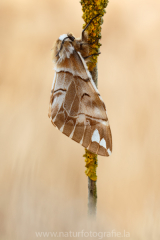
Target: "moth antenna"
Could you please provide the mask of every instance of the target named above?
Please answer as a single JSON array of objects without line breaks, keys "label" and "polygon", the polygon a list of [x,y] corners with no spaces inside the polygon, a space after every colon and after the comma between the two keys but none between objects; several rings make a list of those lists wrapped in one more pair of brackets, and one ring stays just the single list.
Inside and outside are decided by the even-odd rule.
[{"label": "moth antenna", "polygon": [[83,58],[86,59],[90,57],[95,56],[101,54],[100,52],[98,53],[92,54],[88,56],[87,56]]},{"label": "moth antenna", "polygon": [[56,56],[57,57],[62,49],[64,43],[67,38],[70,38],[68,36],[64,38],[61,44],[61,46]]},{"label": "moth antenna", "polygon": [[82,33],[82,41],[84,38],[84,34],[85,30],[86,30],[93,20],[94,19],[100,15],[101,14],[98,14],[92,18],[83,30]]}]

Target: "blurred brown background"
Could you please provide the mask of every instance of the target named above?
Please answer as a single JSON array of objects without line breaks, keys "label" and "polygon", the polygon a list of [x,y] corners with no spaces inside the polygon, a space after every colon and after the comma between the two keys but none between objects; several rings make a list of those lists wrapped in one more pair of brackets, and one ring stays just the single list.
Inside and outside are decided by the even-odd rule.
[{"label": "blurred brown background", "polygon": [[160,0],[137,0],[133,1],[123,0],[110,0],[102,28],[101,53],[98,64],[99,72],[99,90],[107,108],[113,137],[113,153],[110,158],[99,157],[98,176],[98,192],[97,221],[91,225],[87,220],[87,178],[84,173],[85,167],[83,155],[85,150],[78,144],[68,138],[55,129],[47,116],[50,93],[54,73],[51,58],[51,49],[54,41],[62,34],[71,31],[76,37],[80,36],[83,22],[81,6],[78,0],[38,0],[34,1],[28,0],[0,0],[0,119],[1,123],[0,136],[0,239],[5,240],[16,239],[20,240],[37,239],[34,231],[73,231],[90,230],[107,232],[113,230],[130,232],[130,239],[160,239],[160,145],[159,141],[160,131]]}]

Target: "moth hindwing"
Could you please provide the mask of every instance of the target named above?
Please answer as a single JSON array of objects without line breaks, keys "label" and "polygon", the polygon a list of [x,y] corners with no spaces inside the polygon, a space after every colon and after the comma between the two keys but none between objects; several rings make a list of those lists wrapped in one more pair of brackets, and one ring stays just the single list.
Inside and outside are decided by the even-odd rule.
[{"label": "moth hindwing", "polygon": [[55,63],[55,74],[52,87],[50,99],[49,114],[51,121],[60,131],[92,152],[99,155],[106,156],[110,156],[112,149],[112,137],[107,115],[105,105],[92,79],[92,77],[86,65],[87,57],[89,54],[89,46],[86,33],[82,32],[81,40],[76,39],[72,34],[64,34],[60,36],[55,45],[53,51],[53,59]]}]

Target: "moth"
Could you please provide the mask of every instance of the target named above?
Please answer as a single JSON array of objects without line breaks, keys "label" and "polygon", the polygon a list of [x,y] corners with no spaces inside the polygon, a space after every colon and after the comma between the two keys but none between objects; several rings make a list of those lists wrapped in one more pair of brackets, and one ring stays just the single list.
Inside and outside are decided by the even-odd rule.
[{"label": "moth", "polygon": [[91,152],[104,156],[109,156],[112,151],[112,138],[105,105],[93,80],[87,66],[87,62],[91,56],[96,54],[89,55],[90,49],[90,45],[88,42],[88,37],[86,30],[90,24],[97,15],[91,19],[82,32],[80,39],[76,39],[71,33],[61,35],[58,40],[57,40],[53,49],[53,60],[55,64],[55,73],[51,91],[49,109],[49,117],[54,126],[56,127],[64,134],[80,144]]}]

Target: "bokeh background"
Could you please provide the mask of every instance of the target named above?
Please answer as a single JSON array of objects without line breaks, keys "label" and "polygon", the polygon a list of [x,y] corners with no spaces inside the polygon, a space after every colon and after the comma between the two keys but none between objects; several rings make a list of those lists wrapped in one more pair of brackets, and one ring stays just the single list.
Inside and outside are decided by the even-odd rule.
[{"label": "bokeh background", "polygon": [[56,130],[47,116],[50,93],[54,72],[51,57],[51,49],[55,40],[62,34],[71,31],[76,37],[80,36],[83,23],[81,6],[78,0],[35,0],[0,0],[0,7],[0,145],[0,239],[5,240],[15,239],[20,240],[37,239],[35,231],[52,231],[87,231],[108,232],[113,230],[130,232],[130,239],[160,240],[160,82],[160,0],[136,0],[132,1],[124,0],[110,0],[102,27],[101,54],[98,61],[99,77],[98,87],[107,109],[113,137],[113,153],[110,158],[99,157],[98,176],[98,186],[97,220],[93,222],[87,220],[87,178],[85,174],[84,151],[81,146]]}]

